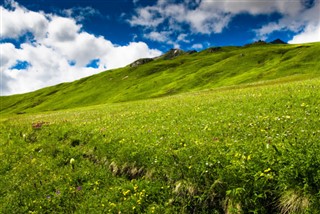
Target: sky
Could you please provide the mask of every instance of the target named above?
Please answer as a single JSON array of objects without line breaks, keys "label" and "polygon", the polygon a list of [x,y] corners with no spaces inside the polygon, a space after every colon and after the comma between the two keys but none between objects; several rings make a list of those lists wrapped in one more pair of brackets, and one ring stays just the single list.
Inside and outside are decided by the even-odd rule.
[{"label": "sky", "polygon": [[185,50],[201,50],[214,46],[241,46],[261,39],[269,42],[278,38],[291,44],[314,42],[320,41],[320,0],[0,0],[0,48],[1,54],[0,75],[0,95],[9,95],[29,92],[45,87],[65,82],[69,82],[104,71],[125,66],[140,58],[157,57],[172,48],[179,48]]}]

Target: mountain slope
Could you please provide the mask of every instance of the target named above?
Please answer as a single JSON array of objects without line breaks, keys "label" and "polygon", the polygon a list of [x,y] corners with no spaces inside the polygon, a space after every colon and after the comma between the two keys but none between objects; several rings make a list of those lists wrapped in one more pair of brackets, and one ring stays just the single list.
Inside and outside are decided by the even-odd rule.
[{"label": "mountain slope", "polygon": [[0,97],[0,113],[18,113],[44,111],[70,108],[93,105],[111,102],[120,102],[157,97],[186,92],[235,85],[279,78],[293,79],[308,78],[320,75],[320,43],[312,43],[301,45],[284,45],[256,44],[243,47],[233,47],[213,48],[197,53],[181,53],[174,57],[161,57],[152,61],[136,66],[129,66],[122,68],[108,71],[95,75],[70,83],[61,84],[25,94],[4,97]]}]

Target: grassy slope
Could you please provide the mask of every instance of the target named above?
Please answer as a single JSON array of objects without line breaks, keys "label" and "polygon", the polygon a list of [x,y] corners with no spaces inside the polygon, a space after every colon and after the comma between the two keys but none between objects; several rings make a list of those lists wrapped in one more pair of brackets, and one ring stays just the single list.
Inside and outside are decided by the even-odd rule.
[{"label": "grassy slope", "polygon": [[35,114],[4,116],[0,126],[0,213],[175,213],[318,213],[320,205],[320,170],[320,138],[320,78],[270,85],[252,85],[248,88],[224,89],[189,93],[155,99],[103,105]]},{"label": "grassy slope", "polygon": [[[31,113],[24,115],[0,115],[0,213],[214,213],[317,213],[319,209],[320,120],[320,98],[319,55],[320,43],[306,45],[284,45],[247,47],[243,48],[227,47],[215,53],[202,52],[192,55],[185,55],[172,60],[160,60],[135,68],[124,68],[106,72],[71,83],[55,86],[27,94],[1,98],[1,112],[5,114],[26,111]],[[140,99],[152,97],[162,98],[91,106],[88,105]],[[78,107],[78,108],[42,113],[37,111]],[[168,97],[161,96],[188,91],[192,92]],[[274,79],[266,82],[254,82]]]},{"label": "grassy slope", "polygon": [[118,102],[150,98],[163,96],[185,92],[254,82],[264,80],[276,79],[282,77],[291,77],[287,80],[307,78],[319,75],[320,67],[320,43],[312,43],[314,44],[296,45],[262,45],[246,47],[224,47],[216,52],[210,53],[206,50],[199,53],[183,55],[171,60],[158,60],[133,68],[127,67],[102,73],[70,83],[66,83],[36,91],[31,93],[6,97],[0,97],[0,113],[33,112],[62,109],[114,102]]}]

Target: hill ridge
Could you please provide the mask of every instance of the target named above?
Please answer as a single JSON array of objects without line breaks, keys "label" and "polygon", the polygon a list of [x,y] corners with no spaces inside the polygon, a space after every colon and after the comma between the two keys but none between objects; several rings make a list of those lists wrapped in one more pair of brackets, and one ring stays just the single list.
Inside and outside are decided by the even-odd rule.
[{"label": "hill ridge", "polygon": [[192,91],[236,85],[280,78],[284,78],[293,76],[302,77],[310,77],[319,76],[320,66],[320,58],[319,54],[320,48],[320,43],[308,43],[310,44],[288,45],[277,44],[257,45],[241,47],[214,47],[198,52],[189,53],[178,49],[172,49],[158,58],[150,60],[144,59],[147,63],[141,63],[137,66],[132,66],[132,64],[122,68],[107,71],[69,83],[65,83],[49,87],[25,94],[0,97],[1,106],[0,113],[5,114],[56,110],[107,103],[121,102],[165,96]]}]

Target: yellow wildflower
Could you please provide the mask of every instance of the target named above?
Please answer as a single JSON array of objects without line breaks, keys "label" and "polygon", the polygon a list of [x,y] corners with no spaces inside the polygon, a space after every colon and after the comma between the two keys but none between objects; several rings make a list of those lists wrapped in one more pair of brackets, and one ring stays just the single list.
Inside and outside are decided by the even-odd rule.
[{"label": "yellow wildflower", "polygon": [[271,171],[271,169],[269,168],[263,171],[266,173],[267,173]]}]

